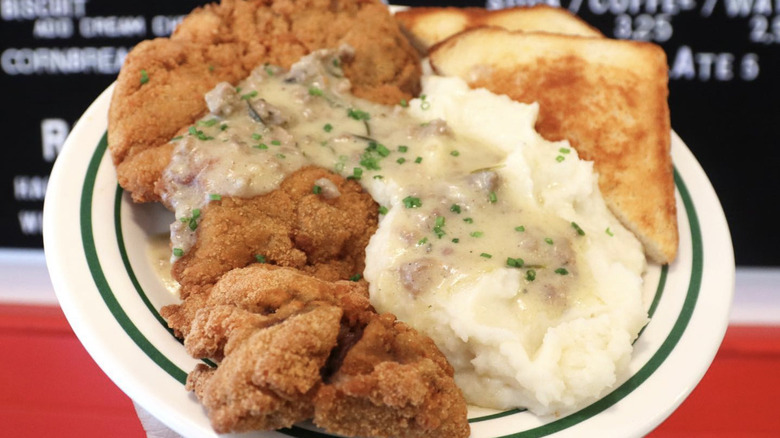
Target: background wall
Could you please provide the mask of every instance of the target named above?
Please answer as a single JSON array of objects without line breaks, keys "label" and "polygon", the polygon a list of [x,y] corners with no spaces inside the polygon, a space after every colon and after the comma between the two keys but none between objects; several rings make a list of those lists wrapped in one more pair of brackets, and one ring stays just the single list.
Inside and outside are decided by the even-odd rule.
[{"label": "background wall", "polygon": [[[780,235],[776,222],[780,183],[776,170],[780,162],[780,147],[776,132],[780,124],[780,87],[775,83],[780,76],[780,0],[511,0],[397,1],[401,4],[503,7],[544,3],[570,9],[611,37],[652,41],[664,46],[670,67],[670,99],[672,124],[708,173],[723,204],[731,229],[738,266],[780,266]],[[71,127],[89,104],[114,79],[128,50],[141,39],[168,35],[182,15],[206,1],[180,0],[163,2],[148,0],[117,2],[90,0],[0,0],[0,90],[3,101],[2,114],[4,158],[0,160],[0,248],[41,248],[41,210],[51,167]]]}]

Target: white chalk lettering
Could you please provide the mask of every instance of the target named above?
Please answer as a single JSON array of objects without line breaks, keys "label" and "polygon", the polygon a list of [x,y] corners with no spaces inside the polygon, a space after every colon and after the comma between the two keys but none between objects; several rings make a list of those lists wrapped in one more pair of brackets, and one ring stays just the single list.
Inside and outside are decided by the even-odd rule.
[{"label": "white chalk lettering", "polygon": [[42,234],[43,219],[41,210],[22,210],[17,213],[20,229],[23,235],[38,235]]},{"label": "white chalk lettering", "polygon": [[719,53],[707,52],[700,52],[696,53],[688,46],[682,45],[675,54],[669,73],[670,79],[698,80],[702,82],[716,81],[725,82],[740,79],[746,81],[752,81],[758,77],[760,69],[757,55],[750,53],[743,56],[739,61],[739,76],[736,75],[735,68],[738,59],[734,54],[726,52]]},{"label": "white chalk lettering", "polygon": [[79,27],[80,35],[85,38],[95,38],[100,37],[119,38],[146,37],[146,22],[144,16],[126,16],[122,17],[112,16],[104,17],[82,17],[79,21]]},{"label": "white chalk lettering", "polygon": [[42,152],[43,159],[48,162],[53,162],[60,152],[69,132],[69,125],[65,120],[52,118],[50,119],[42,119],[41,124]]},{"label": "white chalk lettering", "polygon": [[91,73],[112,75],[118,73],[129,49],[121,47],[67,47],[65,48],[7,48],[0,56],[0,66],[3,72],[9,75],[58,74],[80,74]]},{"label": "white chalk lettering", "polygon": [[183,19],[184,15],[172,16],[157,15],[152,18],[151,25],[152,34],[156,37],[162,37],[170,35],[174,31],[176,27]]},{"label": "white chalk lettering", "polygon": [[740,64],[740,76],[742,80],[747,81],[752,81],[758,78],[760,71],[759,58],[757,54],[753,53],[746,53],[742,58]]},{"label": "white chalk lettering", "polygon": [[71,17],[78,18],[86,15],[86,4],[88,0],[0,0],[0,16],[5,21],[13,21],[34,20],[39,18],[62,17]]},{"label": "white chalk lettering", "polygon": [[13,182],[15,199],[18,201],[43,201],[45,197],[48,181],[48,176],[29,176],[19,175],[14,177]]},{"label": "white chalk lettering", "polygon": [[726,15],[731,18],[742,17],[746,17],[752,14],[769,15],[773,14],[773,6],[771,0],[723,0]]},{"label": "white chalk lettering", "polygon": [[72,20],[69,18],[40,18],[35,21],[33,28],[33,36],[38,39],[52,39],[59,38],[66,39],[71,37],[74,32],[74,26]]}]

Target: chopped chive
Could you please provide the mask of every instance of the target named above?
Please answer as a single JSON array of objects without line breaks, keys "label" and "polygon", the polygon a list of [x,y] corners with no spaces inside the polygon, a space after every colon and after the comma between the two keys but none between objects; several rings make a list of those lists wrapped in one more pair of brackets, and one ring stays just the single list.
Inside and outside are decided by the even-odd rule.
[{"label": "chopped chive", "polygon": [[281,159],[285,159],[286,157],[287,156],[281,153],[277,153],[276,156],[277,158]]},{"label": "chopped chive", "polygon": [[518,268],[524,267],[523,266],[525,261],[521,258],[514,258],[508,257],[506,262],[507,266]]},{"label": "chopped chive", "polygon": [[568,154],[570,153],[570,149],[566,148],[560,148],[559,151],[559,153],[564,154]]},{"label": "chopped chive", "polygon": [[585,231],[577,224],[575,222],[571,222],[571,226],[575,229],[578,235],[583,236],[585,235]]},{"label": "chopped chive", "polygon": [[422,204],[420,198],[409,196],[408,196],[402,200],[406,208],[417,208],[422,206]]},{"label": "chopped chive", "polygon": [[523,232],[525,231],[525,227],[521,225],[522,226],[518,226],[514,228],[516,230],[514,231]]},{"label": "chopped chive", "polygon": [[569,272],[564,268],[559,268],[554,271],[556,274],[563,275],[567,275]]},{"label": "chopped chive", "polygon": [[140,84],[143,85],[149,82],[149,77],[147,72],[145,69],[141,69],[140,74]]},{"label": "chopped chive", "polygon": [[222,199],[222,197],[220,194],[216,193],[213,193],[208,195],[209,196],[209,200],[214,201],[218,201]]},{"label": "chopped chive", "polygon": [[313,86],[310,86],[308,90],[309,95],[314,96],[323,96],[323,90],[317,87]]},{"label": "chopped chive", "polygon": [[190,126],[188,130],[188,134],[195,136],[200,140],[204,141],[213,139],[213,137],[209,136],[202,132],[204,131],[199,130],[194,126]]},{"label": "chopped chive", "polygon": [[182,139],[184,137],[182,136],[177,136],[171,139],[172,143],[174,141],[178,141]]},{"label": "chopped chive", "polygon": [[428,97],[424,94],[420,96],[421,104],[420,102],[420,107],[422,110],[426,110],[430,108],[430,102],[426,100],[426,97]]},{"label": "chopped chive", "polygon": [[403,164],[406,160],[405,158],[401,157],[396,160],[396,162],[399,164]]},{"label": "chopped chive", "polygon": [[359,167],[354,167],[353,170],[353,174],[346,178],[350,179],[354,179],[356,180],[361,178],[363,173],[363,169]]},{"label": "chopped chive", "polygon": [[357,120],[370,120],[370,114],[367,112],[357,109],[353,108],[349,108],[347,111],[347,115],[351,118]]},{"label": "chopped chive", "polygon": [[257,133],[254,133],[251,135],[252,139],[256,140],[260,140],[262,137],[262,135]]},{"label": "chopped chive", "polygon": [[452,241],[454,243],[459,243],[459,238],[453,238]]},{"label": "chopped chive", "polygon": [[437,236],[440,240],[446,234],[443,230],[442,227],[444,226],[445,222],[445,218],[442,216],[437,216],[435,220],[435,225],[434,223],[433,231]]},{"label": "chopped chive", "polygon": [[548,237],[544,239],[545,242],[550,245],[553,245],[553,239],[552,239]]},{"label": "chopped chive", "polygon": [[326,132],[331,132],[333,128],[332,124],[328,123],[327,123],[323,126],[323,130]]},{"label": "chopped chive", "polygon": [[530,270],[526,271],[526,277],[525,277],[527,281],[534,281],[536,277],[536,271],[533,269],[528,269]]},{"label": "chopped chive", "polygon": [[565,157],[563,155],[559,155],[556,157],[556,161],[559,162],[561,162],[565,160]]},{"label": "chopped chive", "polygon": [[450,152],[450,155],[456,157],[458,157],[460,155],[459,151],[455,150],[454,150]]},{"label": "chopped chive", "polygon": [[408,101],[405,99],[401,99],[400,104],[400,106],[404,107],[408,107]]},{"label": "chopped chive", "polygon": [[375,175],[371,178],[376,179],[383,179],[383,175],[381,175],[377,174],[379,175]]},{"label": "chopped chive", "polygon": [[209,65],[208,68],[209,71],[212,72],[213,72],[215,68],[214,65]]},{"label": "chopped chive", "polygon": [[390,153],[390,151],[388,148],[381,144],[377,144],[376,146],[376,150],[379,155],[383,157],[387,157]]},{"label": "chopped chive", "polygon": [[184,255],[184,251],[180,248],[173,248],[172,252],[175,257],[180,257]]},{"label": "chopped chive", "polygon": [[461,212],[461,208],[458,204],[454,204],[450,207],[450,211],[456,213],[456,214],[460,214]]},{"label": "chopped chive", "polygon": [[403,145],[399,145],[398,147],[398,151],[402,153],[404,153],[408,151],[408,146]]},{"label": "chopped chive", "polygon": [[199,121],[198,124],[199,126],[203,126],[210,127],[215,125],[219,122],[218,121],[217,119],[208,119],[210,120]]},{"label": "chopped chive", "polygon": [[379,214],[384,215],[386,215],[388,211],[387,207],[383,206],[379,206],[378,210]]},{"label": "chopped chive", "polygon": [[470,235],[472,237],[478,238],[483,236],[484,233],[481,231],[473,231],[475,232],[471,232]]},{"label": "chopped chive", "polygon": [[322,187],[318,185],[315,184],[312,189],[312,193],[317,195],[321,193],[322,191]]},{"label": "chopped chive", "polygon": [[423,245],[428,242],[428,238],[426,237],[425,237],[421,239],[416,243],[419,245]]},{"label": "chopped chive", "polygon": [[490,203],[496,203],[497,201],[497,196],[495,192],[490,192],[488,196],[488,199]]},{"label": "chopped chive", "polygon": [[473,219],[469,217],[465,218],[462,220],[467,223],[471,224],[473,223]]},{"label": "chopped chive", "polygon": [[250,92],[242,95],[241,94],[241,99],[244,100],[249,100],[257,96],[258,95],[258,91],[254,90]]},{"label": "chopped chive", "polygon": [[492,258],[492,255],[488,253],[484,253],[484,252],[480,254],[480,258],[481,257],[489,259]]},{"label": "chopped chive", "polygon": [[220,125],[220,130],[223,131],[227,130],[229,126],[228,125],[223,123],[223,124]]},{"label": "chopped chive", "polygon": [[612,237],[613,235],[614,237],[614,234],[610,229],[608,226],[605,231],[606,233],[607,234]]},{"label": "chopped chive", "polygon": [[360,281],[358,280],[362,279],[362,274],[358,273],[350,277],[349,280],[355,282]]},{"label": "chopped chive", "polygon": [[420,163],[422,162],[423,158],[419,156],[415,159],[415,163],[419,164]]},{"label": "chopped chive", "polygon": [[257,254],[253,257],[255,257],[255,260],[259,263],[266,263],[266,258],[265,256],[260,254]]},{"label": "chopped chive", "polygon": [[272,140],[270,143],[273,145],[277,146],[281,145],[281,141],[279,140]]},{"label": "chopped chive", "polygon": [[254,148],[261,149],[268,149],[268,146],[264,143],[260,143],[258,144],[253,146]]}]

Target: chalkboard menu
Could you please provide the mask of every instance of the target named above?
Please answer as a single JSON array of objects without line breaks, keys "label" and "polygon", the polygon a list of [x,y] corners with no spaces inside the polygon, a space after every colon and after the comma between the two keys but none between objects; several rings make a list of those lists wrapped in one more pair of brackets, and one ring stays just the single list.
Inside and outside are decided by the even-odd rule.
[{"label": "chalkboard menu", "polygon": [[[780,233],[776,221],[780,187],[780,143],[777,136],[780,120],[780,42],[780,0],[508,0],[454,1],[399,1],[394,3],[421,6],[477,6],[493,9],[542,3],[571,10],[610,37],[655,42],[664,48],[668,57],[672,124],[707,172],[724,206],[732,233],[738,265],[780,265]],[[51,167],[75,122],[94,98],[114,80],[127,53],[140,40],[168,35],[186,12],[207,1],[181,0],[164,2],[147,0],[101,2],[86,0],[0,0],[0,78],[4,155],[0,160],[0,202],[2,206],[0,247],[34,248],[42,246],[42,207]]]}]

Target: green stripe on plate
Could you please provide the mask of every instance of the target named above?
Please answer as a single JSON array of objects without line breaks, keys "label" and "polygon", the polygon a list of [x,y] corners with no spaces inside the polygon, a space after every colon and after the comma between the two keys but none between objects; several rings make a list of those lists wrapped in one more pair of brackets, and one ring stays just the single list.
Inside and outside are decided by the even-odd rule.
[{"label": "green stripe on plate", "polygon": [[106,278],[99,260],[93,234],[92,213],[92,205],[96,178],[101,161],[107,149],[107,135],[104,134],[97,146],[89,164],[82,191],[80,206],[80,224],[83,246],[88,266],[93,279],[102,299],[113,316],[128,335],[148,357],[175,379],[183,384],[186,380],[187,373],[176,366],[148,340],[134,324],[123,309],[116,298]]}]

